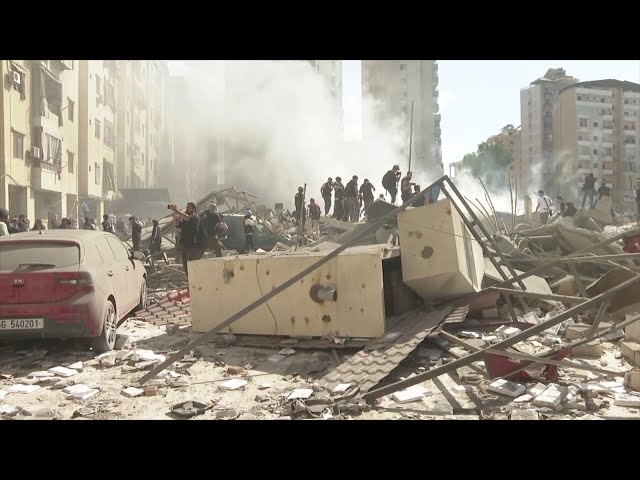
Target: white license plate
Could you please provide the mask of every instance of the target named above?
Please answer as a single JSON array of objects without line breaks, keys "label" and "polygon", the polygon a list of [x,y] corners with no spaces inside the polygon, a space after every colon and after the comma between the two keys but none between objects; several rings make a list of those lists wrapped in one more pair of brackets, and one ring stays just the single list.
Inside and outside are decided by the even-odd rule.
[{"label": "white license plate", "polygon": [[44,329],[44,319],[40,318],[32,318],[28,319],[0,319],[0,330],[23,330]]}]

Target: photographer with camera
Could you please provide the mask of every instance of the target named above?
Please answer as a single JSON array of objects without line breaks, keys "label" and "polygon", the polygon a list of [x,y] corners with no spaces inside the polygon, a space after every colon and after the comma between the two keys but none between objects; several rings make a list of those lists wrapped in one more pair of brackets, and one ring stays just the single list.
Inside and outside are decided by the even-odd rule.
[{"label": "photographer with camera", "polygon": [[196,204],[190,201],[187,205],[185,212],[180,212],[175,204],[168,205],[168,208],[174,212],[173,219],[175,227],[181,230],[182,261],[185,274],[188,276],[188,262],[200,259],[204,253],[207,245],[207,236],[196,213]]}]

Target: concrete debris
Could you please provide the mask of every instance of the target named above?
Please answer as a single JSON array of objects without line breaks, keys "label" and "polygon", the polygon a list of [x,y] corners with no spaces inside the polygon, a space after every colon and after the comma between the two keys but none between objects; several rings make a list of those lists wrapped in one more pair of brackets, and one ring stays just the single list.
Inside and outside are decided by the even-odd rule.
[{"label": "concrete debris", "polygon": [[339,384],[335,387],[332,389],[331,394],[334,395],[343,393],[347,391],[352,385],[353,384],[347,383],[345,384]]},{"label": "concrete debris", "polygon": [[572,352],[575,356],[580,357],[591,357],[600,358],[602,355],[602,347],[598,340],[597,340],[572,347]]},{"label": "concrete debris", "polygon": [[3,401],[5,397],[9,392],[8,392],[4,390],[0,390],[0,402],[2,402]]},{"label": "concrete debris", "polygon": [[546,346],[551,346],[555,345],[560,344],[562,343],[562,339],[559,336],[555,335],[547,334],[543,339],[542,343]]},{"label": "concrete debris", "polygon": [[293,355],[297,352],[294,349],[286,348],[282,349],[278,352],[278,355],[287,356]]},{"label": "concrete debris", "polygon": [[234,409],[227,409],[223,410],[220,410],[215,413],[216,419],[221,420],[231,420],[235,419],[239,416],[238,412]]},{"label": "concrete debris", "polygon": [[69,370],[70,369],[72,369],[77,371],[78,372],[82,372],[83,370],[83,362],[81,361],[79,361],[68,365]]},{"label": "concrete debris", "polygon": [[640,408],[640,395],[620,393],[616,393],[614,397],[614,405],[627,407]]},{"label": "concrete debris", "polygon": [[32,372],[27,375],[27,378],[42,378],[51,377],[55,376],[55,373],[51,373],[50,371],[34,371],[36,372]]},{"label": "concrete debris", "polygon": [[125,397],[132,398],[140,396],[144,394],[146,390],[134,387],[129,387],[124,389],[121,392]]},{"label": "concrete debris", "polygon": [[15,393],[28,394],[40,389],[41,387],[38,385],[15,384],[8,388],[8,393]]},{"label": "concrete debris", "polygon": [[631,389],[640,392],[640,369],[635,369],[625,374],[625,385]]},{"label": "concrete debris", "polygon": [[219,388],[223,390],[236,390],[242,388],[248,384],[248,381],[241,379],[232,379],[227,381],[220,384]]},{"label": "concrete debris", "polygon": [[558,406],[565,398],[568,395],[569,391],[567,387],[562,386],[554,384],[551,384],[539,395],[533,400],[533,405],[539,407],[545,407],[554,408]]},{"label": "concrete debris", "polygon": [[65,378],[70,377],[79,373],[77,370],[71,368],[67,368],[60,366],[52,368],[50,370],[49,368],[48,372],[61,377]]},{"label": "concrete debris", "polygon": [[538,420],[539,416],[537,411],[533,409],[515,409],[511,411],[510,420]]},{"label": "concrete debris", "polygon": [[268,383],[260,383],[262,384],[258,384],[257,387],[260,390],[265,390],[271,388],[272,385]]},{"label": "concrete debris", "polygon": [[513,400],[514,403],[523,403],[530,402],[534,397],[531,395],[527,393],[518,397]]},{"label": "concrete debris", "polygon": [[459,337],[464,338],[479,339],[481,338],[481,334],[477,332],[471,331],[460,331],[458,335]]},{"label": "concrete debris", "polygon": [[313,393],[313,389],[295,389],[288,395],[287,400],[302,399],[306,399],[310,397]]},{"label": "concrete debris", "polygon": [[230,375],[240,375],[245,373],[245,369],[243,367],[229,366],[227,369],[226,373]]},{"label": "concrete debris", "polygon": [[392,396],[393,400],[400,404],[409,403],[413,402],[420,401],[424,398],[426,393],[426,389],[420,385],[416,385],[395,393]]},{"label": "concrete debris", "polygon": [[511,397],[515,398],[523,395],[526,391],[526,387],[523,385],[511,382],[503,379],[500,379],[495,381],[489,385],[487,390],[492,392],[497,393]]},{"label": "concrete debris", "polygon": [[0,415],[11,417],[17,414],[23,410],[20,407],[8,405],[1,405],[0,408]]},{"label": "concrete debris", "polygon": [[623,341],[620,345],[621,352],[624,358],[628,360],[633,366],[640,366],[640,343],[633,341]]},{"label": "concrete debris", "polygon": [[287,356],[279,354],[274,354],[267,359],[268,361],[276,363],[279,362]]},{"label": "concrete debris", "polygon": [[514,327],[508,327],[502,332],[506,338],[511,337],[521,332],[522,331],[518,328]]}]

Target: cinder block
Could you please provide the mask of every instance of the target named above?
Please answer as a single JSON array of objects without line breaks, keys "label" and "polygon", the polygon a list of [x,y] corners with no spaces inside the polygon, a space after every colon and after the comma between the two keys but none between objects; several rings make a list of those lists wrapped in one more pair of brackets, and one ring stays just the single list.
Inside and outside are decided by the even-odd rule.
[{"label": "cinder block", "polygon": [[500,379],[495,381],[489,385],[488,390],[489,391],[505,395],[514,398],[518,397],[522,395],[526,392],[526,387],[520,384],[515,383],[502,379]]},{"label": "cinder block", "polygon": [[554,408],[561,403],[568,394],[570,390],[566,387],[555,384],[550,384],[533,402],[533,406]]},{"label": "cinder block", "polygon": [[586,337],[587,333],[591,327],[590,325],[580,324],[576,324],[574,325],[570,325],[566,330],[565,339],[571,341]]},{"label": "cinder block", "polygon": [[640,366],[640,343],[632,341],[624,341],[626,342],[621,342],[620,347],[622,355],[634,366]]},{"label": "cinder block", "polygon": [[[640,320],[625,327],[625,340],[640,343]],[[626,320],[632,318],[636,314],[626,315]]]},{"label": "cinder block", "polygon": [[578,346],[572,347],[572,352],[575,356],[580,357],[593,357],[597,358],[601,357],[602,353],[602,348],[600,343],[596,340]]},{"label": "cinder block", "polygon": [[625,385],[634,390],[640,392],[640,369],[634,369],[625,375]]}]

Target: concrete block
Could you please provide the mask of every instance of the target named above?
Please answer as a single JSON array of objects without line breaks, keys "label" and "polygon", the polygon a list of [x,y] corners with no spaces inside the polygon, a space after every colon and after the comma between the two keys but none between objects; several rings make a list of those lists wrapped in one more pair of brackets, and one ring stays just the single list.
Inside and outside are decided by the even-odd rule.
[{"label": "concrete block", "polygon": [[223,390],[236,390],[243,387],[248,384],[248,381],[241,379],[232,379],[227,381],[220,384],[219,388]]},{"label": "concrete block", "polygon": [[534,386],[527,389],[527,393],[530,395],[534,398],[538,396],[543,393],[543,392],[547,387],[546,385],[539,382],[535,385]]},{"label": "concrete block", "polygon": [[[629,325],[625,328],[625,340],[640,343],[640,321],[636,321],[636,322]],[[628,320],[634,316],[636,316],[632,314],[627,314],[624,320]]]},{"label": "concrete block", "polygon": [[57,367],[51,368],[48,372],[53,374],[64,378],[73,376],[74,375],[78,374],[78,371],[74,369],[62,367],[63,366],[59,366]]},{"label": "concrete block", "polygon": [[587,334],[591,327],[590,325],[582,324],[574,324],[576,325],[571,325],[566,329],[565,338],[570,341],[577,340],[586,337]]},{"label": "concrete block", "polygon": [[564,399],[569,393],[569,389],[566,387],[554,384],[550,384],[533,402],[533,405],[539,407],[545,407],[554,408],[558,406]]},{"label": "concrete block", "polygon": [[640,366],[640,343],[632,341],[625,341],[620,343],[620,347],[622,355],[634,366]]},{"label": "concrete block", "polygon": [[576,346],[572,348],[572,352],[575,356],[580,357],[593,357],[598,358],[602,356],[602,347],[598,340],[596,340],[580,345]]},{"label": "concrete block", "polygon": [[501,379],[489,384],[488,391],[505,395],[514,398],[518,397],[522,395],[526,392],[526,387],[520,384],[515,383],[502,379]]},{"label": "concrete block", "polygon": [[133,387],[124,388],[121,392],[125,397],[132,398],[143,395],[145,391],[145,390],[139,388]]},{"label": "concrete block", "polygon": [[625,375],[625,385],[631,389],[640,392],[640,369],[635,369]]},{"label": "concrete block", "polygon": [[539,418],[537,411],[533,409],[515,409],[511,411],[510,420],[538,420]]},{"label": "concrete block", "polygon": [[398,403],[402,404],[411,402],[420,401],[424,398],[426,390],[423,386],[416,385],[395,393],[392,395],[392,399]]},{"label": "concrete block", "polygon": [[640,408],[640,395],[620,393],[616,393],[614,399],[614,405],[619,406]]},{"label": "concrete block", "polygon": [[7,392],[10,393],[15,393],[28,394],[40,389],[41,387],[38,385],[15,384],[8,388]]}]

